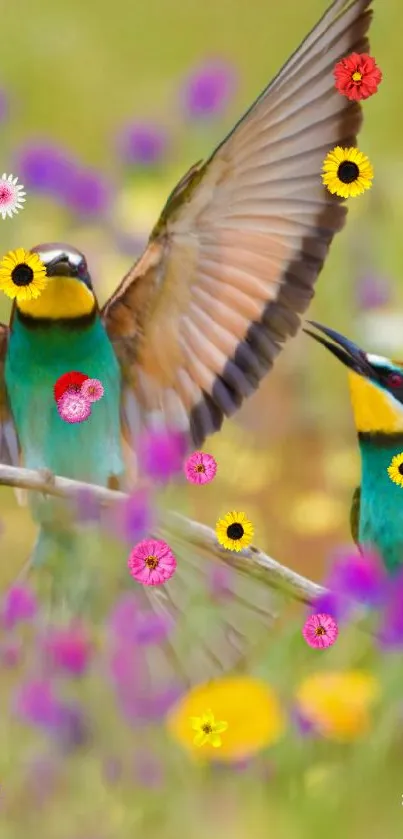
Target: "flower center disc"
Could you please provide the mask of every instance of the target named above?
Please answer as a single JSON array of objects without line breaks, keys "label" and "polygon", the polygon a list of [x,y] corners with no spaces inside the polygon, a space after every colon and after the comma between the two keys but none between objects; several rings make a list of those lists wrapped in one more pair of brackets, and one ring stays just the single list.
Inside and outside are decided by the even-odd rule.
[{"label": "flower center disc", "polygon": [[155,570],[158,566],[159,562],[158,558],[152,555],[151,555],[147,557],[145,561],[145,565],[151,570]]},{"label": "flower center disc", "polygon": [[355,162],[351,161],[343,161],[338,168],[338,177],[341,182],[345,184],[349,184],[354,182],[358,178],[359,174],[359,168]]},{"label": "flower center disc", "polygon": [[205,472],[205,468],[203,464],[198,464],[196,467],[196,472],[200,473],[204,473]]},{"label": "flower center disc", "polygon": [[11,273],[11,277],[12,281],[15,285],[20,287],[27,286],[33,281],[34,273],[31,267],[24,263],[22,263],[14,267]]},{"label": "flower center disc", "polygon": [[244,534],[244,529],[240,523],[232,523],[227,529],[227,536],[231,539],[236,540],[241,539]]},{"label": "flower center disc", "polygon": [[315,631],[315,635],[317,636],[321,636],[326,634],[324,627],[320,626],[318,626]]},{"label": "flower center disc", "polygon": [[352,76],[352,80],[355,82],[358,82],[362,80],[362,75],[359,71],[355,71]]},{"label": "flower center disc", "polygon": [[207,723],[202,726],[202,731],[206,734],[212,733],[212,728],[210,724]]},{"label": "flower center disc", "polygon": [[399,464],[398,469],[399,472],[402,476],[403,474],[403,462]]}]

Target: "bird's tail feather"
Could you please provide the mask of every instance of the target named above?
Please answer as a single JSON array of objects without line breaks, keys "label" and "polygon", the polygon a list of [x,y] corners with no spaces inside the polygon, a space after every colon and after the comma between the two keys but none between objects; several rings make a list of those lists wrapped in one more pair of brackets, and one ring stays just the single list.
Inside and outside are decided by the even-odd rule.
[{"label": "bird's tail feather", "polygon": [[[278,606],[275,592],[269,584],[235,566],[230,551],[223,560],[201,546],[191,545],[177,530],[171,533],[162,528],[156,535],[170,545],[176,557],[177,569],[172,578],[163,585],[146,586],[131,578],[126,565],[130,547],[111,541],[99,533],[96,547],[94,528],[91,534],[78,530],[67,533],[42,529],[34,553],[34,568],[41,573],[42,568],[51,578],[51,599],[56,612],[89,615],[102,623],[115,603],[118,591],[131,593],[139,618],[140,639],[134,661],[134,648],[130,666],[139,667],[139,654],[142,658],[141,684],[165,689],[167,685],[189,685],[232,671],[248,670],[258,651],[260,660],[267,649]],[[173,628],[164,638],[149,642],[141,639],[152,613],[167,617]],[[139,673],[133,675],[133,684],[138,682]],[[128,638],[132,632],[128,626]]]}]

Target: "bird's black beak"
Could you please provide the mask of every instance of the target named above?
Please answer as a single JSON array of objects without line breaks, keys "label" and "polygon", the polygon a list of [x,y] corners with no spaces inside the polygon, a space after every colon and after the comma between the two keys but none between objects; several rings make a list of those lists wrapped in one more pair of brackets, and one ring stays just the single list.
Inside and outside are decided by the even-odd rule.
[{"label": "bird's black beak", "polygon": [[366,353],[351,341],[339,333],[316,322],[308,321],[309,324],[332,340],[330,341],[320,336],[309,330],[304,328],[303,331],[325,347],[348,368],[361,375],[368,376],[374,374],[368,361]]},{"label": "bird's black beak", "polygon": [[76,267],[70,263],[67,257],[61,257],[57,256],[46,264],[46,272],[48,277],[54,276],[78,277],[78,272]]}]

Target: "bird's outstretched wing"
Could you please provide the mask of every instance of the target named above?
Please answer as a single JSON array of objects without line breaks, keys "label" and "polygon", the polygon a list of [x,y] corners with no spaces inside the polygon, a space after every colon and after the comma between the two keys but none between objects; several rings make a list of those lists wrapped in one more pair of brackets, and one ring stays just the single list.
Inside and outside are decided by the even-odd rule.
[{"label": "bird's outstretched wing", "polygon": [[350,515],[350,524],[351,534],[354,541],[356,545],[359,545],[359,531],[360,513],[361,491],[361,487],[359,486],[354,490],[352,501]]},{"label": "bird's outstretched wing", "polygon": [[12,465],[16,466],[19,465],[19,448],[17,436],[12,416],[6,389],[4,370],[9,330],[6,325],[0,323],[0,463]]},{"label": "bird's outstretched wing", "polygon": [[336,62],[353,51],[360,53],[369,51],[366,35],[371,19],[370,0],[336,0],[264,92],[207,161],[192,168],[173,191],[151,235],[147,249],[103,308],[103,319],[121,365],[125,384],[124,425],[129,438],[155,414],[161,414],[166,425],[190,430],[193,443],[199,447],[207,435],[221,427],[224,416],[232,415],[271,367],[284,341],[296,332],[313,295],[315,283],[335,233],[344,225],[346,209],[338,198],[328,193],[321,181],[321,165],[328,151],[336,145],[353,146],[362,120],[361,107],[336,91],[332,71]]}]

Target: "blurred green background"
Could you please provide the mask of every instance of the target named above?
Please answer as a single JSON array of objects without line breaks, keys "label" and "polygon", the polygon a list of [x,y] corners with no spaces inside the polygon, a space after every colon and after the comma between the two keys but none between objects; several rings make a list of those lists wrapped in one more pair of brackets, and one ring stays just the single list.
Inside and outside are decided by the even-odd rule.
[{"label": "blurred green background", "polygon": [[[20,176],[17,150],[37,141],[59,144],[88,167],[96,167],[116,189],[105,214],[88,217],[73,213],[55,200],[27,188],[26,208],[13,218],[0,222],[0,253],[46,241],[67,240],[87,253],[101,303],[114,288],[137,255],[171,188],[192,163],[207,155],[271,78],[324,11],[325,1],[204,0],[131,2],[127,0],[69,0],[16,0],[2,9],[0,83],[8,99],[8,110],[1,123],[0,150],[2,171]],[[302,333],[287,345],[273,372],[237,417],[204,447],[216,456],[220,466],[216,481],[202,497],[196,490],[190,494],[193,517],[214,526],[217,517],[230,509],[244,509],[255,524],[255,542],[275,558],[314,579],[321,579],[331,548],[349,540],[348,517],[350,499],[360,473],[344,370]],[[371,32],[371,50],[385,75],[379,93],[364,104],[365,123],[358,145],[375,166],[373,190],[352,201],[347,226],[335,241],[320,280],[310,316],[349,335],[370,350],[403,357],[403,324],[399,314],[402,303],[401,267],[403,263],[403,199],[401,31],[403,12],[400,0],[374,1],[375,17]],[[230,839],[271,835],[276,839],[305,837],[311,829],[293,815],[289,799],[283,810],[281,796],[267,810],[263,795],[246,788],[244,816],[233,817],[235,803],[229,786],[217,799],[211,784],[207,797],[212,814],[203,828],[199,802],[196,807],[198,823],[191,823],[191,802],[182,821],[174,818],[176,834],[197,837],[225,835]],[[182,113],[180,88],[189,72],[212,56],[234,65],[240,85],[226,108],[212,119],[193,120]],[[13,580],[28,554],[35,532],[27,510],[17,507],[12,491],[1,489],[0,500],[3,535],[0,544],[0,580],[3,587]],[[150,119],[167,129],[171,148],[157,167],[130,168],[120,154],[115,141],[123,124]],[[328,836],[362,837],[364,829],[355,807],[351,822],[344,815],[337,828],[328,827]],[[396,814],[382,813],[389,839],[400,836],[403,814],[399,794],[393,802]],[[371,811],[381,813],[370,794],[361,798],[366,837],[380,836],[371,821]],[[86,831],[56,835],[97,839],[98,819],[87,814]],[[134,834],[121,832],[119,817],[110,803],[108,837]],[[0,320],[7,321],[10,307],[4,295],[0,301]],[[310,816],[309,825],[324,829],[326,805],[317,820]],[[154,827],[150,820],[149,836],[167,836]],[[154,811],[168,804],[162,797]]]}]

